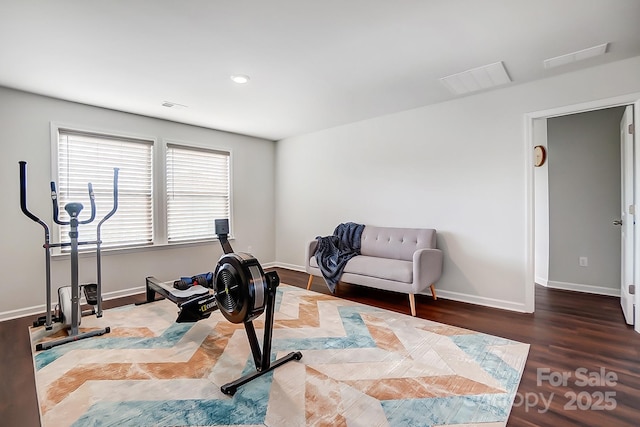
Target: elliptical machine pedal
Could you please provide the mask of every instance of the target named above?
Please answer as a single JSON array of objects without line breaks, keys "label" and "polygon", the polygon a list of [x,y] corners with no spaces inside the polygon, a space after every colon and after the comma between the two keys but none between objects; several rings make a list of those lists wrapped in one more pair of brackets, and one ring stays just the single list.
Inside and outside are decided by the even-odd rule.
[{"label": "elliptical machine pedal", "polygon": [[83,290],[87,304],[94,306],[98,304],[98,299],[97,284],[93,283],[89,283],[91,284],[87,284],[83,285]]}]

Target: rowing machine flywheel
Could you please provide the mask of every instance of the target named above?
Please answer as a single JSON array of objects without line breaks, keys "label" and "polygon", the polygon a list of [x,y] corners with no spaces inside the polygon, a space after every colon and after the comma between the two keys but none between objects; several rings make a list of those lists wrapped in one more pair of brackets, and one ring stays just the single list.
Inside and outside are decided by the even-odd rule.
[{"label": "rowing machine flywheel", "polygon": [[218,307],[226,319],[236,324],[249,322],[261,315],[265,309],[268,286],[263,269],[257,259],[246,253],[227,253],[220,258],[216,267],[214,275],[214,289]]}]

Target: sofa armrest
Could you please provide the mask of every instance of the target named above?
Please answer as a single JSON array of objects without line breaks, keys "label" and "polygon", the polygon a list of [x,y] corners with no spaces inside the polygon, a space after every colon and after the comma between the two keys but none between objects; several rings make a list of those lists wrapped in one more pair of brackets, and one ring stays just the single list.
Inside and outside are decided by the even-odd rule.
[{"label": "sofa armrest", "polygon": [[437,249],[418,249],[413,256],[413,287],[414,293],[419,293],[421,292],[440,279],[442,271],[443,259],[443,254],[441,250]]},{"label": "sofa armrest", "polygon": [[314,240],[308,242],[305,249],[305,271],[310,274],[312,274],[310,268],[310,261],[311,257],[315,255],[316,249],[317,249],[318,241],[314,239]]}]

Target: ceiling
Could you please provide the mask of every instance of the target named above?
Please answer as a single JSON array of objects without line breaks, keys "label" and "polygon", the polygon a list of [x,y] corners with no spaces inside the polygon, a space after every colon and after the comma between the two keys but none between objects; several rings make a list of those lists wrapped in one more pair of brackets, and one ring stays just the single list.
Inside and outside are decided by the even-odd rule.
[{"label": "ceiling", "polygon": [[[453,99],[462,95],[453,95],[438,79],[465,70],[502,61],[513,85],[640,55],[640,1],[636,0],[195,0],[112,1],[60,0],[56,1],[0,0],[0,85],[77,102],[275,140]],[[607,54],[547,70],[543,60],[608,42]],[[247,74],[251,80],[243,86],[231,81],[232,74]],[[162,107],[164,101],[182,104],[186,108]]]}]

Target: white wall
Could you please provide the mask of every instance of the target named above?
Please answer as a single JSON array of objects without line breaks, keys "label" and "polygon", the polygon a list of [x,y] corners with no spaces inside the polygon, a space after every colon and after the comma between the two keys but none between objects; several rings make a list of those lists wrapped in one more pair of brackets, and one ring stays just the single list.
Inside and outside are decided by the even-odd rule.
[{"label": "white wall", "polygon": [[439,231],[438,245],[445,253],[443,277],[437,285],[441,296],[517,310],[525,310],[525,289],[530,278],[526,277],[525,219],[526,213],[525,156],[533,155],[524,143],[524,113],[542,110],[640,91],[640,56],[631,59],[530,83],[507,88],[279,141],[277,145],[276,193],[277,257],[278,263],[303,268],[305,242],[319,235],[330,234],[337,223],[347,221],[387,226],[433,227]]},{"label": "white wall", "polygon": [[[230,149],[232,153],[234,234],[236,239],[232,243],[235,250],[246,251],[251,247],[251,251],[263,264],[275,261],[274,177],[275,147],[274,142],[58,100],[0,87],[0,155],[1,197],[4,208],[0,213],[0,269],[2,273],[0,307],[0,320],[42,310],[45,304],[43,229],[21,213],[19,202],[19,177],[18,160],[28,161],[28,205],[31,210],[51,225],[51,204],[48,184],[51,179],[50,152],[50,121],[127,134],[156,137],[159,145],[165,139],[196,143]],[[146,276],[153,275],[162,280],[170,280],[182,275],[191,275],[213,270],[222,252],[217,241],[208,244],[154,248],[121,252],[103,252],[103,282],[105,297],[115,296],[129,292],[132,288],[142,290]],[[69,257],[57,257],[52,262],[52,282],[54,289],[69,282]],[[80,282],[95,282],[95,256],[81,256]]]}]

